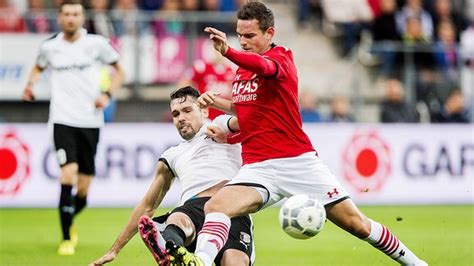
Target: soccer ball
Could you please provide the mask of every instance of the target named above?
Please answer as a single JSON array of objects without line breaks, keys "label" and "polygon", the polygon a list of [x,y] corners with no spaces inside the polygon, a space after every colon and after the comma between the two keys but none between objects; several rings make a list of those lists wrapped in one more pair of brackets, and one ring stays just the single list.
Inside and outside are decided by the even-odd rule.
[{"label": "soccer ball", "polygon": [[320,202],[315,199],[311,198],[306,195],[300,194],[302,195],[295,195],[287,199],[287,200],[282,206],[279,213],[279,219],[282,229],[290,236],[297,239],[308,239],[318,234],[323,228],[326,218],[326,213],[324,208]]}]

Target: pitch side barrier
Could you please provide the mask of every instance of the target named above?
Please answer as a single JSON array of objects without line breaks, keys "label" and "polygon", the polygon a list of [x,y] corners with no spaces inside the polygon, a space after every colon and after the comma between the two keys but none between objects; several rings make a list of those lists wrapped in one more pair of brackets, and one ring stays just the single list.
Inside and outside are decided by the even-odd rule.
[{"label": "pitch side barrier", "polygon": [[[305,124],[305,129],[323,160],[344,185],[357,203],[373,205],[388,204],[473,204],[474,178],[474,124],[434,125],[397,124],[393,125],[371,124]],[[91,187],[89,203],[94,207],[130,207],[135,205],[143,196],[152,180],[159,156],[169,147],[182,141],[172,124],[107,124],[102,131],[96,160],[97,168],[97,175]],[[56,207],[60,187],[57,179],[58,169],[54,153],[51,149],[51,133],[46,124],[0,124],[0,207]],[[180,203],[180,189],[174,184],[164,201],[162,206],[173,206]]]}]

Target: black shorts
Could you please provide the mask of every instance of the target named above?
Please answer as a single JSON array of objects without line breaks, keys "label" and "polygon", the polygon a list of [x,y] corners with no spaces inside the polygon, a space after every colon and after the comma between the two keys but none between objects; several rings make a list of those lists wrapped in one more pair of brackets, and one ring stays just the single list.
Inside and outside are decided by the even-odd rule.
[{"label": "black shorts", "polygon": [[[225,245],[220,251],[214,261],[217,266],[219,266],[224,251],[228,249],[234,249],[239,250],[245,253],[249,256],[250,265],[252,264],[253,244],[253,224],[249,215],[237,217],[231,219],[231,226],[228,239]],[[153,218],[157,223],[164,223],[169,215],[176,212],[180,212],[188,215],[193,222],[197,233],[201,230],[205,219],[204,208],[205,203],[211,198],[209,197],[203,197],[201,198],[196,198],[188,200],[181,206],[174,209],[165,215]],[[196,238],[190,245],[185,247],[190,251],[194,253],[196,246]]]},{"label": "black shorts", "polygon": [[97,149],[97,145],[99,140],[99,128],[82,128],[72,127],[60,124],[54,124],[53,132],[54,138],[54,143],[57,159],[60,166],[70,163],[78,163],[79,173],[90,175],[95,175],[95,157]]}]

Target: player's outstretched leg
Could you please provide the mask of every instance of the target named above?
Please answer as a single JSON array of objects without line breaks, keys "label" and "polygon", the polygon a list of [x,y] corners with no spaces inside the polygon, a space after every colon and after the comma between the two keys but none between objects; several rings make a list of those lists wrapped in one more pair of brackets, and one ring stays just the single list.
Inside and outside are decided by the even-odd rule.
[{"label": "player's outstretched leg", "polygon": [[162,244],[164,241],[156,226],[154,221],[150,218],[145,215],[140,217],[138,224],[138,228],[140,233],[141,238],[152,254],[159,266],[167,266],[172,265],[171,261],[172,259],[166,250],[164,246],[160,245],[160,241]]},{"label": "player's outstretched leg", "polygon": [[384,226],[376,222],[371,220],[361,213],[351,200],[348,199],[330,206],[326,206],[326,211],[328,219],[343,229],[355,236],[369,243],[376,248],[384,253],[391,258],[395,260],[402,265],[411,266],[423,266],[428,264],[420,259],[394,235]]},{"label": "player's outstretched leg", "polygon": [[192,266],[205,266],[204,262],[198,257],[194,254],[190,252],[183,246],[178,245],[173,242],[172,240],[168,240],[166,243],[166,248],[170,255],[174,257],[177,264],[177,265]]}]

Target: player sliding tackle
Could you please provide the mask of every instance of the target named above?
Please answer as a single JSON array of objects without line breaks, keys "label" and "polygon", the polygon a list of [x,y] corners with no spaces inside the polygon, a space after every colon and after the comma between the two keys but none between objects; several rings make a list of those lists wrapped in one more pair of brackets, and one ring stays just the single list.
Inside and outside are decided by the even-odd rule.
[{"label": "player sliding tackle", "polygon": [[[236,174],[241,165],[240,152],[240,145],[220,144],[206,136],[208,110],[199,108],[197,104],[199,92],[191,87],[183,87],[171,94],[170,107],[174,123],[180,135],[185,141],[165,151],[159,159],[155,177],[148,190],[140,203],[135,207],[127,224],[113,245],[107,253],[94,262],[90,266],[102,265],[115,259],[120,251],[137,232],[137,224],[142,238],[155,259],[158,265],[178,265],[173,257],[168,254],[166,246],[184,245],[188,248],[195,246],[196,242],[196,233],[201,229],[204,222],[204,204],[210,197]],[[232,228],[228,241],[223,244],[215,260],[216,265],[229,265],[248,266],[254,259],[252,223],[250,216],[232,218]],[[182,188],[182,196],[183,205],[174,209],[169,214],[152,219],[150,218],[154,213],[169,189],[174,178],[179,178]],[[166,221],[166,228],[161,233],[154,220],[162,222]],[[219,116],[213,122],[222,124],[227,121],[228,116]]]},{"label": "player sliding tackle", "polygon": [[[183,247],[174,248],[171,252],[180,261],[186,265],[210,265],[228,238],[228,232],[232,230],[231,218],[255,212],[272,205],[285,197],[297,194],[305,194],[320,201],[325,207],[328,219],[351,234],[369,243],[402,265],[428,265],[421,260],[384,226],[366,217],[354,204],[347,193],[335,177],[319,158],[309,139],[302,129],[301,119],[298,102],[298,80],[291,49],[273,44],[272,39],[275,33],[273,13],[264,4],[257,2],[249,2],[238,11],[237,32],[241,47],[245,51],[238,51],[228,46],[225,33],[210,27],[205,29],[213,42],[215,49],[238,66],[232,89],[233,98],[232,102],[221,99],[215,94],[209,92],[202,95],[198,100],[202,107],[211,106],[237,115],[238,123],[233,117],[225,125],[227,130],[240,131],[243,165],[236,177],[214,195],[205,205],[204,210],[206,214],[204,225],[198,236],[196,254],[190,253]],[[209,134],[218,140],[218,130],[213,129]]]}]

